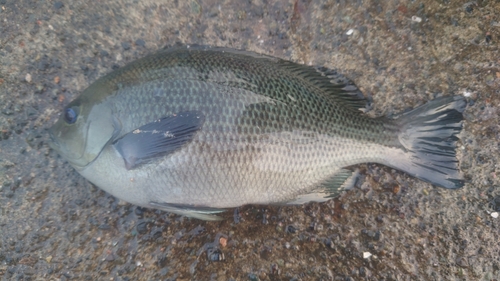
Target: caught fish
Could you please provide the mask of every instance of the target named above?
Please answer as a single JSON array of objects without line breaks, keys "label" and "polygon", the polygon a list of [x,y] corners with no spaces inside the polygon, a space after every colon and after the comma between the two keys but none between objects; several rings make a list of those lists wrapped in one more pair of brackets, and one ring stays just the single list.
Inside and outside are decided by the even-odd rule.
[{"label": "caught fish", "polygon": [[456,157],[457,134],[461,131],[466,100],[460,96],[440,97],[396,118],[370,118],[359,109],[366,108],[366,102],[358,88],[341,74],[323,67],[311,67],[272,57],[233,49],[195,46],[165,49],[135,61],[97,80],[67,106],[54,126],[50,129],[51,147],[57,151],[84,177],[102,189],[119,198],[133,204],[207,220],[219,218],[215,215],[227,208],[250,204],[294,204],[310,201],[325,201],[338,194],[343,184],[352,174],[346,167],[367,162],[378,163],[397,169],[434,185],[452,189],[461,187],[464,183]]}]

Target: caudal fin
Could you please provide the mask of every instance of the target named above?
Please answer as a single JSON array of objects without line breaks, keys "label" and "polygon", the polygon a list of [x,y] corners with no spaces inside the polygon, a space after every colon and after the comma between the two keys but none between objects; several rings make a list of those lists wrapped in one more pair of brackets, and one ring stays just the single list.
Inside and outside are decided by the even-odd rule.
[{"label": "caudal fin", "polygon": [[464,183],[463,178],[459,170],[458,163],[456,156],[456,148],[457,136],[460,132],[462,128],[463,112],[466,106],[466,100],[461,96],[452,96],[439,98],[432,101],[409,112],[404,114],[395,120],[399,125],[400,131],[398,138],[405,150],[404,163],[400,163],[406,172],[418,178],[436,185],[452,189],[462,187]]}]

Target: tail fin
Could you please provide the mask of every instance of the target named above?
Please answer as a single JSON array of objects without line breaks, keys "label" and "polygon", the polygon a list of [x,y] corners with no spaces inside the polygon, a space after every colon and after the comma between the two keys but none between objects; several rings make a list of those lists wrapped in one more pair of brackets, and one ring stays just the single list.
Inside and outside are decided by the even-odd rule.
[{"label": "tail fin", "polygon": [[452,96],[439,98],[432,101],[409,112],[404,114],[395,120],[399,127],[399,141],[406,150],[404,160],[407,163],[401,163],[406,172],[418,178],[436,185],[452,189],[462,187],[464,183],[463,178],[459,170],[458,163],[456,156],[456,148],[457,136],[460,132],[462,128],[463,112],[466,106],[466,100],[461,96]]}]

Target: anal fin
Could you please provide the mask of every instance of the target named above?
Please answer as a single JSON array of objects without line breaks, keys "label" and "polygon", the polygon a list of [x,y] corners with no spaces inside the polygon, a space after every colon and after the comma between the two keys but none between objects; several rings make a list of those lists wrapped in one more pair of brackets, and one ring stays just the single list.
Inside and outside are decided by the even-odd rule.
[{"label": "anal fin", "polygon": [[293,200],[285,203],[288,205],[296,205],[303,204],[309,202],[324,202],[329,200],[339,195],[342,190],[350,189],[354,185],[358,175],[358,171],[354,172],[346,169],[342,169],[333,176],[322,183],[320,185],[318,188],[309,193],[303,194],[299,196]]}]

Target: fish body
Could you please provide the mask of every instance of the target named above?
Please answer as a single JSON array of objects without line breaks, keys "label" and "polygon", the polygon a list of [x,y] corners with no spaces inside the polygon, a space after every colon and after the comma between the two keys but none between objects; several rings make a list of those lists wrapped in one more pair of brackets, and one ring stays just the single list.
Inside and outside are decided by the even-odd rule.
[{"label": "fish body", "polygon": [[456,135],[460,132],[465,100],[461,97],[442,97],[396,118],[370,118],[359,110],[366,105],[362,95],[353,83],[334,71],[319,67],[312,67],[254,53],[223,48],[195,47],[173,47],[142,58],[97,80],[65,108],[59,120],[50,130],[52,145],[82,176],[109,193],[130,203],[203,219],[214,219],[213,214],[227,208],[250,204],[290,204],[308,201],[324,201],[338,193],[341,185],[352,173],[346,167],[367,162],[382,163],[444,188],[456,188],[464,185],[455,156]]}]

